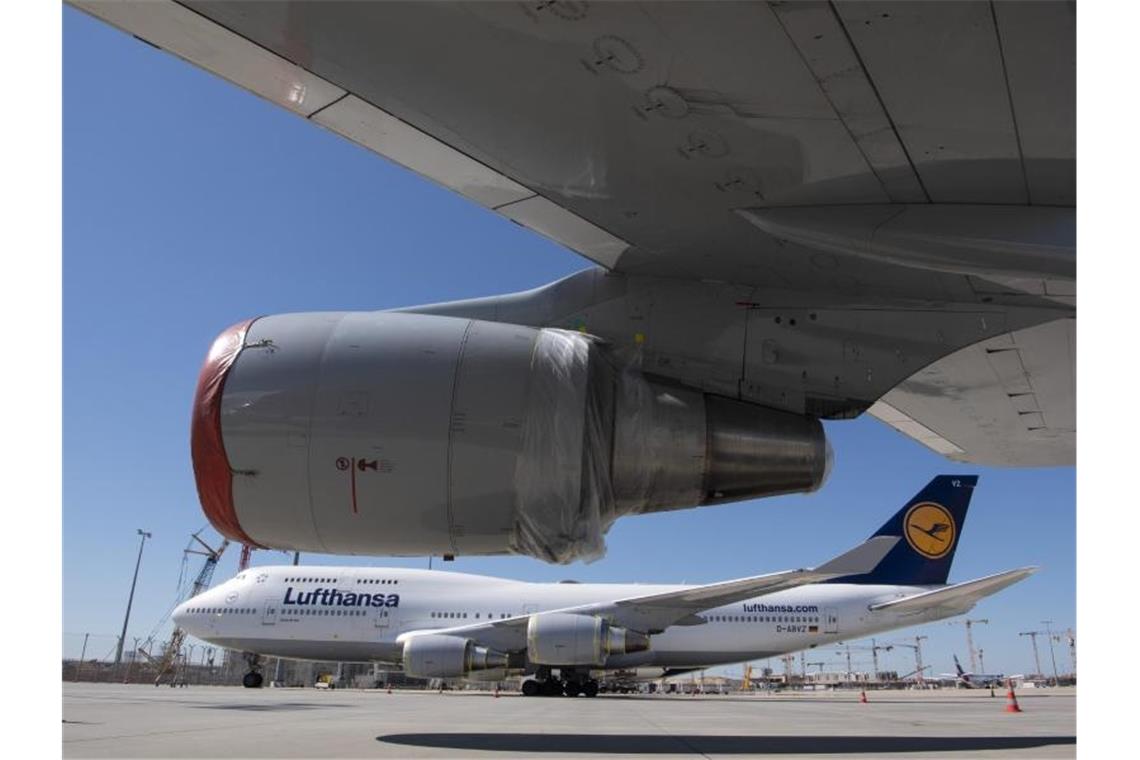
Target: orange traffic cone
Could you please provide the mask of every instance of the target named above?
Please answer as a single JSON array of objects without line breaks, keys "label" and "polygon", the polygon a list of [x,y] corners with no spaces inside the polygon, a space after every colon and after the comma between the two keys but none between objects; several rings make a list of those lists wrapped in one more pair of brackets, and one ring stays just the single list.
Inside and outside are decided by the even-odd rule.
[{"label": "orange traffic cone", "polygon": [[1008,682],[1009,689],[1007,696],[1007,703],[1005,707],[1005,712],[1014,713],[1018,713],[1022,712],[1017,700],[1012,684],[1011,678]]},{"label": "orange traffic cone", "polygon": [[861,691],[860,698],[860,703],[864,703],[865,704],[869,702],[869,701],[866,695],[865,691]]}]

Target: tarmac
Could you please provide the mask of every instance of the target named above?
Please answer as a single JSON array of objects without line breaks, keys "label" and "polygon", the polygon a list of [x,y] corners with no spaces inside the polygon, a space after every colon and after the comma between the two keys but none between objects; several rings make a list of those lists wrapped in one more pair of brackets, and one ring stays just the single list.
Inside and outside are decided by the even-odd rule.
[{"label": "tarmac", "polygon": [[842,692],[709,695],[603,695],[596,698],[537,697],[473,692],[284,689],[196,686],[177,688],[134,685],[65,683],[63,690],[63,757],[486,757],[489,751],[515,757],[659,757],[770,756],[815,758],[865,756],[1070,758],[1076,755],[1076,691],[1070,688],[1019,691],[1020,713],[1007,713],[1004,691],[991,698],[988,690],[869,691],[867,704],[859,703],[859,692]]}]

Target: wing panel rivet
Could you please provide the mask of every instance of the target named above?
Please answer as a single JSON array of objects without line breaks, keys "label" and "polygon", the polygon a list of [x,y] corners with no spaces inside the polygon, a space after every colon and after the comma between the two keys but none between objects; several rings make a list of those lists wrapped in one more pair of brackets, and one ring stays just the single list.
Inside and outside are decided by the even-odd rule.
[{"label": "wing panel rivet", "polygon": [[605,66],[623,74],[631,74],[639,72],[644,66],[644,59],[631,43],[620,37],[609,35],[604,35],[595,40],[592,47],[595,56],[592,62],[594,66]]}]

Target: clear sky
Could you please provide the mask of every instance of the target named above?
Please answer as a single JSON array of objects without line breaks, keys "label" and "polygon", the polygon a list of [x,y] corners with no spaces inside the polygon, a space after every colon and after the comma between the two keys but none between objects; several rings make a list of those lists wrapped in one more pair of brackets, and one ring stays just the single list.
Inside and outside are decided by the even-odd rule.
[{"label": "clear sky", "polygon": [[[591,265],[582,258],[242,90],[75,11],[64,8],[64,548],[64,654],[77,657],[84,633],[92,633],[88,657],[110,653],[120,627],[137,548],[136,527],[150,530],[128,638],[147,636],[174,602],[188,535],[207,524],[197,502],[189,456],[189,410],[199,365],[218,330],[251,315],[305,310],[368,310],[500,293],[536,286]],[[459,558],[446,569],[533,580],[704,582],[815,564],[864,539],[936,473],[981,474],[950,580],[959,581],[1023,565],[1041,564],[1040,573],[978,605],[970,616],[991,621],[974,629],[988,672],[1032,672],[1029,640],[1016,635],[1051,619],[1058,631],[1075,625],[1075,469],[1002,470],[955,465],[869,418],[826,426],[837,454],[833,475],[822,492],[619,520],[608,536],[609,554],[598,562],[561,567],[519,557]],[[963,627],[943,622],[880,637],[890,642],[925,634],[924,657],[936,673],[953,671],[952,652],[967,662]],[[424,567],[425,559],[349,558],[305,555],[302,562]],[[914,658],[907,649],[882,655],[881,667],[910,672]],[[254,564],[285,563],[288,554],[255,552]],[[217,578],[233,574],[237,548],[223,559]],[[1056,644],[1057,668],[1069,671],[1069,648]],[[826,650],[823,656],[841,670],[841,656]],[[869,671],[869,655],[860,654],[853,664]],[[1042,665],[1050,671],[1048,648],[1042,640]]]}]

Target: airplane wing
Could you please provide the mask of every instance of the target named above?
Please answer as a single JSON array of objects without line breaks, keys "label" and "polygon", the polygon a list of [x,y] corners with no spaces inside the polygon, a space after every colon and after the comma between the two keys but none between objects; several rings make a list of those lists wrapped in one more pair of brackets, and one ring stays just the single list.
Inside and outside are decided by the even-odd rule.
[{"label": "airplane wing", "polygon": [[[203,68],[564,245],[612,272],[801,292],[842,295],[858,304],[878,288],[893,288],[937,311],[952,301],[1075,305],[1075,8],[1070,2],[855,2],[733,3],[441,2],[329,3],[67,0],[76,7]],[[901,383],[873,414],[899,431],[956,460],[992,464],[1071,463],[1075,446],[1071,311],[1043,328],[1001,330],[1000,344],[956,353]],[[757,345],[750,354],[778,365],[794,352]],[[845,339],[837,354],[856,362],[864,346]],[[904,344],[894,348],[901,363],[913,349]]]},{"label": "airplane wing", "polygon": [[1025,567],[942,588],[872,605],[870,611],[879,611],[888,610],[905,613],[917,613],[937,608],[952,614],[960,614],[968,611],[980,600],[1028,577],[1037,571],[1038,567]]},{"label": "airplane wing", "polygon": [[[816,568],[787,571],[686,588],[681,590],[546,611],[538,614],[567,613],[600,616],[616,625],[651,634],[659,633],[672,625],[697,625],[705,623],[694,614],[715,607],[841,576],[866,573],[875,567],[900,539],[896,536],[877,536]],[[399,640],[421,633],[464,635],[483,645],[506,651],[518,651],[526,647],[526,634],[530,614],[510,618],[449,628],[407,632],[400,635]]]}]

